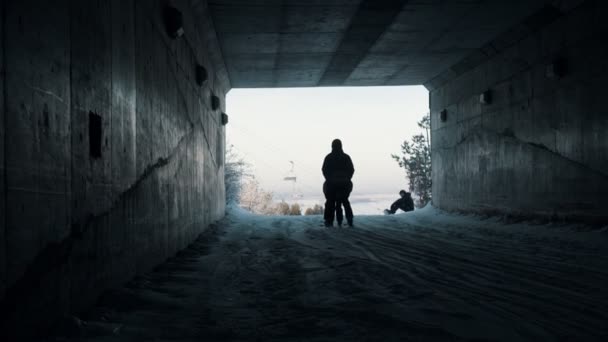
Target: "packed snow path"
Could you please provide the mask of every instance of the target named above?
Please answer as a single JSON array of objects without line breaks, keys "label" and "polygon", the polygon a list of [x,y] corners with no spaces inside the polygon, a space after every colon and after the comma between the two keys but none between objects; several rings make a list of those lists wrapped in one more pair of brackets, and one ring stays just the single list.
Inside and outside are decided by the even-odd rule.
[{"label": "packed snow path", "polygon": [[232,210],[225,220],[204,234],[188,249],[147,275],[137,279],[122,289],[108,293],[84,319],[88,322],[79,332],[88,341],[452,341],[606,341],[608,337],[608,234],[605,229],[587,230],[571,226],[549,226],[499,223],[495,220],[453,215],[428,208],[404,215],[356,217],[355,228],[323,228],[320,217],[260,217]]}]

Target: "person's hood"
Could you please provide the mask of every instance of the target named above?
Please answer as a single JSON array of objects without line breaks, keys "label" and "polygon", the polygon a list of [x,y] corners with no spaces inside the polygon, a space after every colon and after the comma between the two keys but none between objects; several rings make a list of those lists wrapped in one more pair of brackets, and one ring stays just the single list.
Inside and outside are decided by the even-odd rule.
[{"label": "person's hood", "polygon": [[342,144],[340,140],[338,139],[336,139],[332,141],[332,146],[331,144],[332,150],[332,152],[342,152]]}]

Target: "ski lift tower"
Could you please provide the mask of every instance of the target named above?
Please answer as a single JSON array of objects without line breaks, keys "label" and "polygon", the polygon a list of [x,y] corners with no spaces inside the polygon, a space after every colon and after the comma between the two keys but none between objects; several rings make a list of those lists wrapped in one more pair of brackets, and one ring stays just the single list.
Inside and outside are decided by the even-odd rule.
[{"label": "ski lift tower", "polygon": [[292,198],[296,198],[296,187],[297,177],[295,173],[295,163],[292,161],[288,161],[291,165],[291,167],[287,174],[282,180],[292,182]]}]

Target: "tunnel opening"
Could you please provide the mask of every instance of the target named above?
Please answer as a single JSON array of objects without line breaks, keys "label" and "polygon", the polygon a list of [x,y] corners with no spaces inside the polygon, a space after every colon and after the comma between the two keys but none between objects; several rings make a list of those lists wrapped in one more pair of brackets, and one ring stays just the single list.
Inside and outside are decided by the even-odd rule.
[{"label": "tunnel opening", "polygon": [[[231,174],[227,175],[227,183],[237,181],[240,191],[236,198],[242,207],[261,214],[317,214],[325,204],[323,189],[324,179],[321,169],[325,156],[331,152],[331,141],[337,138],[342,141],[343,149],[352,159],[355,170],[352,180],[353,188],[350,198],[355,214],[381,214],[398,198],[400,190],[410,191],[410,183],[405,171],[391,155],[401,155],[401,147],[405,140],[410,142],[412,136],[423,134],[430,144],[429,133],[416,124],[428,113],[428,91],[422,86],[394,87],[238,89],[232,90],[227,97],[227,109],[231,114],[231,121],[227,128],[227,152],[234,165],[242,168],[238,179],[233,179]],[[227,197],[233,196],[229,188]]]}]

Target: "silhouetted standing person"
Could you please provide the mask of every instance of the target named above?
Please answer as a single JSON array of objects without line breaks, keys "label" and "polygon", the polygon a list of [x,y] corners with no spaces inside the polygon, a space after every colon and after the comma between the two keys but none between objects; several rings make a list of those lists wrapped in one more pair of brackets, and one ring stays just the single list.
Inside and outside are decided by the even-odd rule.
[{"label": "silhouetted standing person", "polygon": [[352,190],[353,186],[351,179],[354,173],[354,169],[352,161],[349,155],[345,154],[342,149],[342,144],[339,139],[335,139],[332,143],[332,152],[325,157],[322,168],[322,172],[325,178],[325,182],[323,186],[323,191],[326,198],[325,210],[324,214],[325,226],[329,227],[333,225],[334,215],[339,208],[340,212],[337,218],[340,225],[341,223],[341,205],[343,205],[347,222],[349,226],[353,227],[353,212],[348,198]]},{"label": "silhouetted standing person", "polygon": [[385,209],[385,214],[395,214],[398,209],[400,209],[407,212],[409,211],[413,211],[414,209],[414,203],[410,193],[405,191],[406,190],[400,190],[399,194],[401,198],[397,200],[391,205],[390,209]]}]

